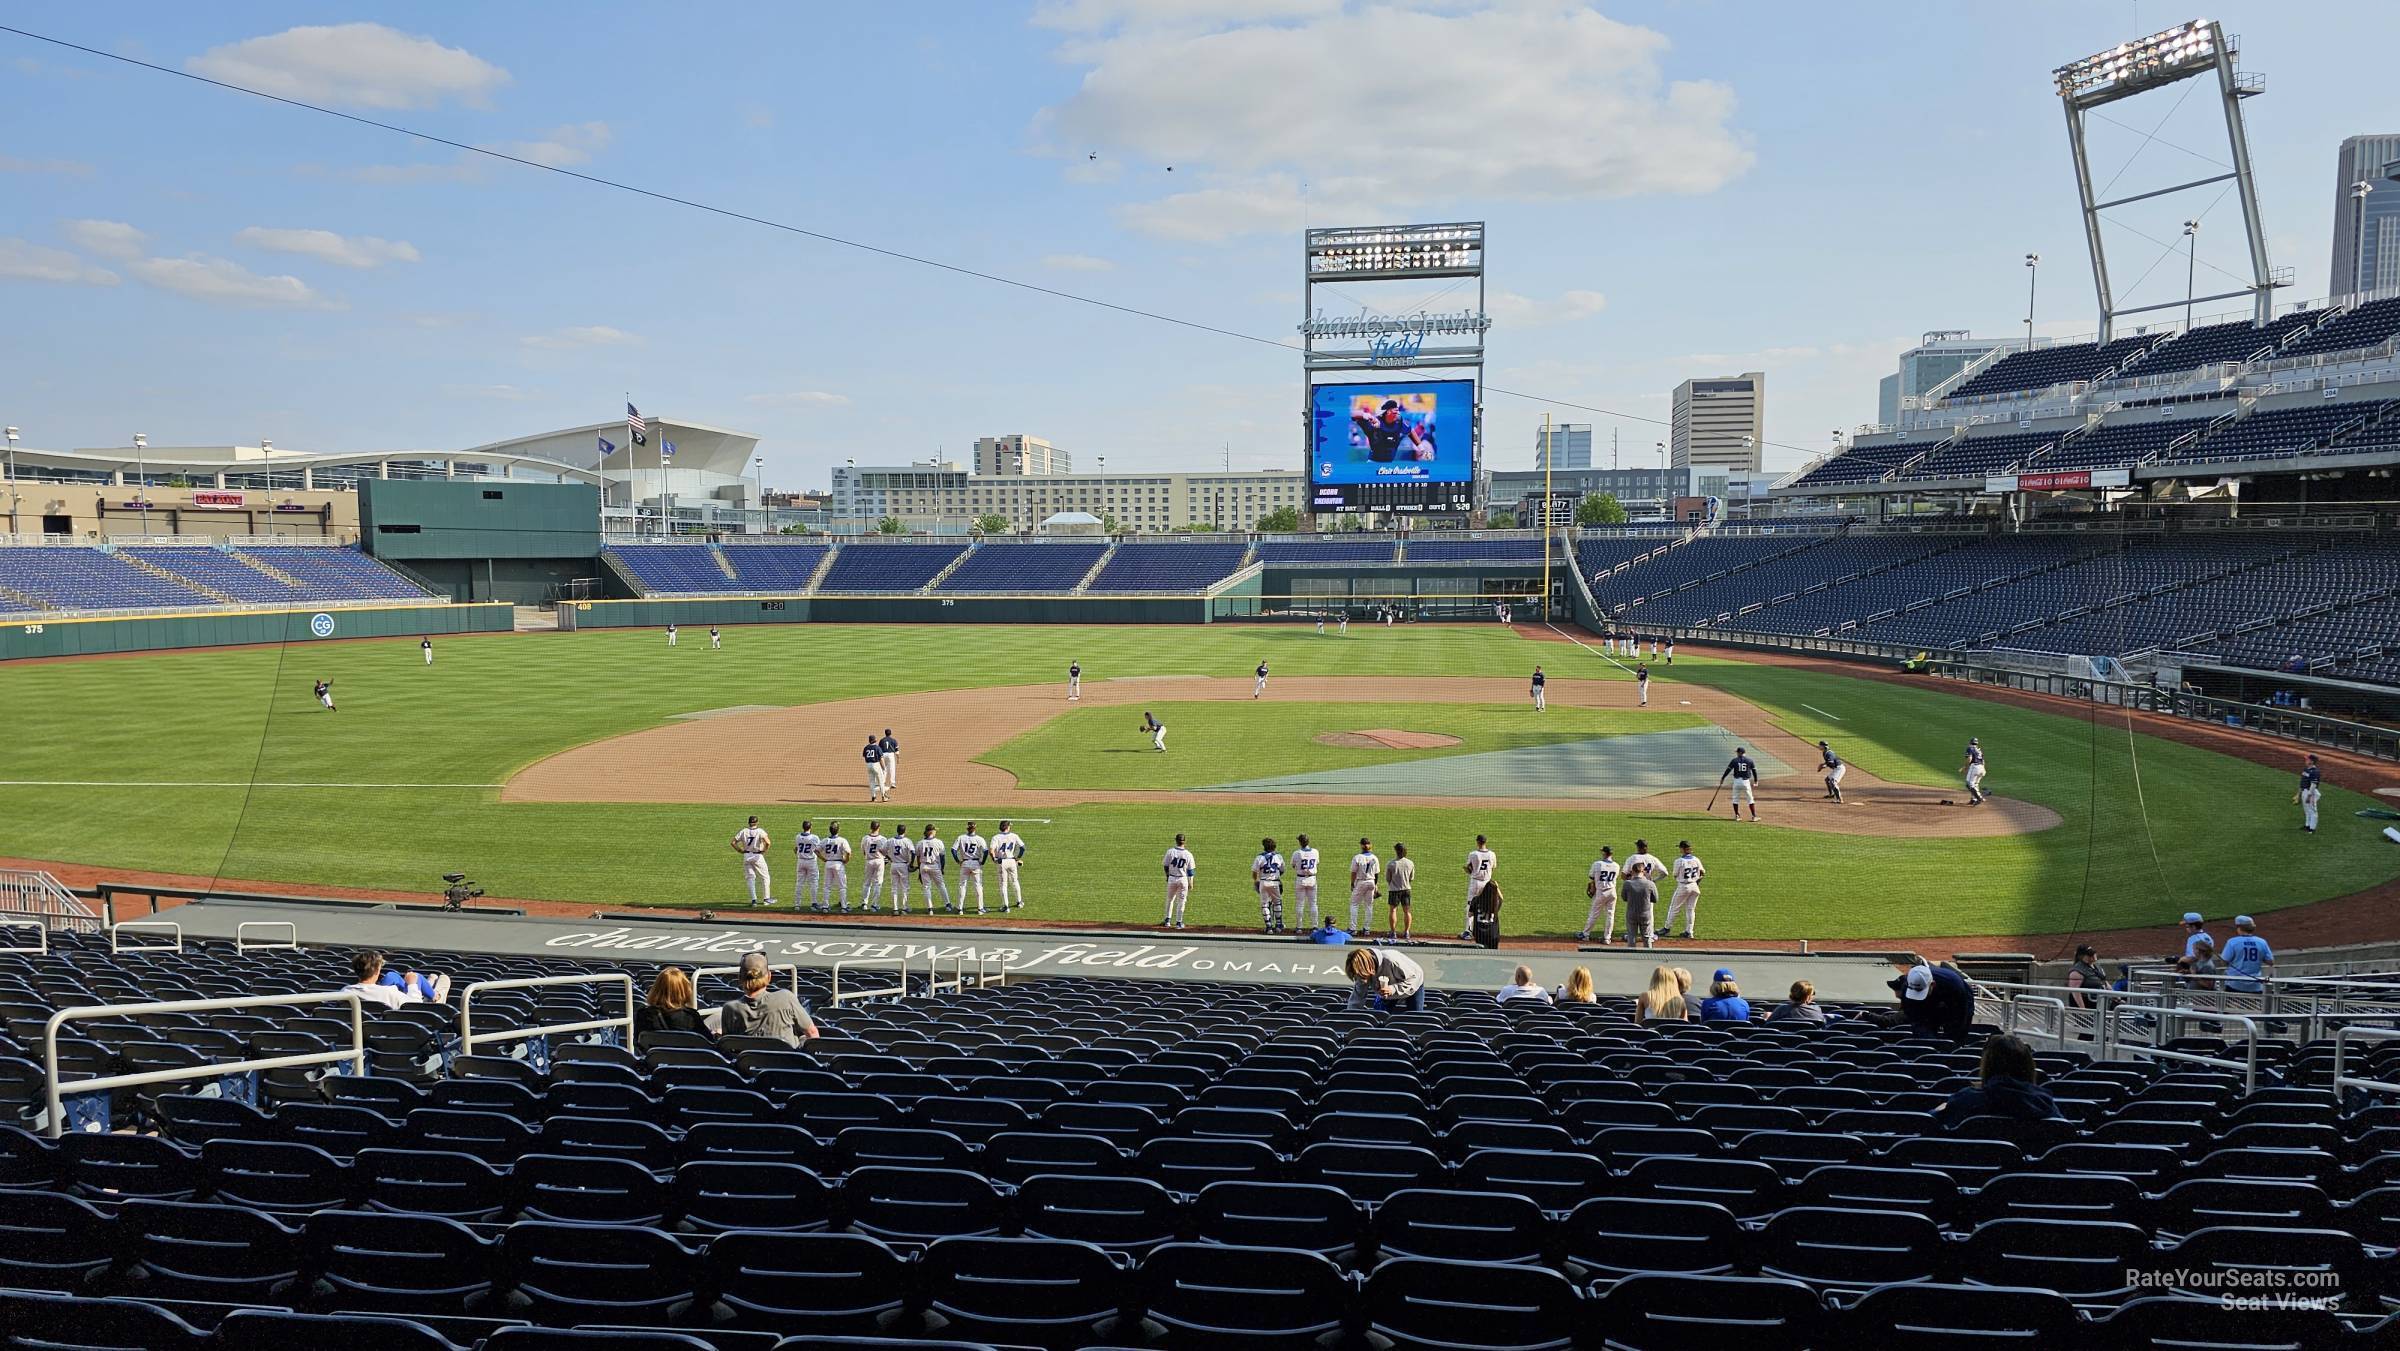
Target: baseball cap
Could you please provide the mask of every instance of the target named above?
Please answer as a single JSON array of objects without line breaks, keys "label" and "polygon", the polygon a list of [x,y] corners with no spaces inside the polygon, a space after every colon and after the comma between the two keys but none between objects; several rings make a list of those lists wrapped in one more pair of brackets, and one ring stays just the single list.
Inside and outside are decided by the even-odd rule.
[{"label": "baseball cap", "polygon": [[2250,915],[2237,915],[2233,921],[2236,927],[2255,927],[2255,921]]},{"label": "baseball cap", "polygon": [[2185,924],[2200,924],[2204,922],[2202,914],[2196,912],[2186,912],[2181,920]]},{"label": "baseball cap", "polygon": [[1712,980],[1720,982],[1735,979],[1735,973],[1729,968],[1717,968],[1712,975]]},{"label": "baseball cap", "polygon": [[1903,997],[1909,1000],[1922,1000],[1927,997],[1932,978],[1930,967],[1917,966],[1910,969],[1904,977]]}]

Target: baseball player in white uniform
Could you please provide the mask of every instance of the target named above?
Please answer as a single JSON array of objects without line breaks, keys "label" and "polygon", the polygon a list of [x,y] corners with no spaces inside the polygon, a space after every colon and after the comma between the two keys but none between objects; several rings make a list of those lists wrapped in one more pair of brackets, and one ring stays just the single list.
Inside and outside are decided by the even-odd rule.
[{"label": "baseball player in white uniform", "polygon": [[917,873],[925,898],[928,915],[933,913],[933,899],[936,891],[940,891],[943,911],[958,913],[958,907],[951,895],[944,872],[946,850],[933,824],[926,824],[922,838],[916,846],[915,861]]},{"label": "baseball player in white uniform", "polygon": [[2303,819],[2302,827],[2305,832],[2315,833],[2319,822],[2319,810],[2322,794],[2322,770],[2315,753],[2307,753],[2293,801],[2302,808]]},{"label": "baseball player in white uniform", "polygon": [[1350,862],[1351,889],[1349,907],[1349,924],[1352,934],[1371,932],[1381,872],[1381,860],[1373,851],[1369,839],[1362,837],[1359,842],[1359,851]]},{"label": "baseball player in white uniform", "polygon": [[1589,942],[1596,922],[1601,928],[1603,946],[1614,940],[1617,904],[1617,886],[1623,867],[1613,856],[1612,847],[1604,845],[1598,858],[1591,866],[1587,880],[1587,896],[1591,897],[1586,919],[1577,942]]},{"label": "baseball player in white uniform", "polygon": [[1080,693],[1081,668],[1078,660],[1070,664],[1068,675],[1068,701],[1079,701]]},{"label": "baseball player in white uniform", "polygon": [[1297,927],[1307,932],[1321,926],[1323,918],[1318,900],[1319,886],[1319,851],[1310,843],[1306,834],[1299,834],[1297,847],[1290,856],[1295,888]]},{"label": "baseball player in white uniform", "polygon": [[1315,631],[1317,636],[1323,636],[1325,629],[1325,620],[1322,612],[1318,612],[1315,618]]},{"label": "baseball player in white uniform", "polygon": [[1166,728],[1164,724],[1156,719],[1149,711],[1145,710],[1143,730],[1149,733],[1152,739],[1154,750],[1161,752],[1165,751],[1165,738]]},{"label": "baseball player in white uniform", "polygon": [[1673,664],[1675,645],[1674,641],[1671,637],[1666,640],[1664,647],[1665,663],[1669,666]]},{"label": "baseball player in white uniform", "polygon": [[909,902],[915,850],[904,823],[895,822],[892,833],[883,843],[888,879],[888,891],[892,898],[893,912],[901,916],[909,913]]},{"label": "baseball player in white uniform", "polygon": [[[1464,870],[1467,880],[1467,898],[1471,907],[1472,900],[1495,876],[1497,863],[1496,855],[1489,847],[1485,836],[1478,833],[1474,849],[1467,855]],[[1468,939],[1472,937],[1471,924],[1462,930],[1461,939]]]},{"label": "baseball player in white uniform", "polygon": [[1531,679],[1531,698],[1534,711],[1538,712],[1546,710],[1546,676],[1541,666],[1537,664]]},{"label": "baseball player in white uniform", "polygon": [[1977,738],[1971,737],[1967,745],[1962,771],[1964,784],[1969,795],[1969,805],[1980,805],[1985,799],[1980,787],[1986,775],[1986,763],[1984,753]]},{"label": "baseball player in white uniform", "polygon": [[1688,940],[1694,937],[1700,892],[1700,883],[1707,870],[1693,853],[1689,840],[1679,843],[1680,854],[1670,867],[1674,887],[1660,932],[1661,936],[1674,929],[1676,916],[1681,913],[1684,923],[1682,937]]},{"label": "baseball player in white uniform", "polygon": [[1174,843],[1161,859],[1165,880],[1165,910],[1161,928],[1183,929],[1190,887],[1196,874],[1196,859],[1186,846],[1185,834],[1179,833],[1174,836]]},{"label": "baseball player in white uniform", "polygon": [[1821,740],[1817,743],[1821,756],[1821,771],[1825,787],[1825,796],[1838,803],[1842,801],[1841,784],[1847,772],[1846,763],[1831,750],[1828,742]]},{"label": "baseball player in white uniform", "polygon": [[1026,847],[1023,838],[1014,832],[1010,821],[1003,819],[999,824],[999,830],[990,841],[992,855],[997,859],[1000,898],[1004,912],[1024,905],[1020,874]]},{"label": "baseball player in white uniform", "polygon": [[870,826],[860,845],[860,856],[864,871],[863,903],[862,908],[865,913],[878,913],[887,873],[886,838],[881,828],[880,820],[870,821]]},{"label": "baseball player in white uniform", "polygon": [[878,742],[878,747],[882,754],[888,800],[888,789],[897,787],[900,746],[891,730],[887,727]]},{"label": "baseball player in white uniform", "polygon": [[1339,616],[1338,632],[1337,636],[1347,637],[1348,617],[1345,609]]},{"label": "baseball player in white uniform", "polygon": [[1259,698],[1267,687],[1269,672],[1268,664],[1263,661],[1256,667],[1253,699]]},{"label": "baseball player in white uniform", "polygon": [[1252,871],[1254,890],[1259,898],[1264,932],[1274,935],[1283,931],[1282,878],[1285,871],[1285,861],[1272,838],[1262,839],[1261,852],[1255,857]]},{"label": "baseball player in white uniform", "polygon": [[795,880],[794,897],[796,906],[806,904],[813,911],[823,913],[823,895],[819,858],[822,840],[813,832],[813,820],[805,820],[794,840],[795,862]]},{"label": "baseball player in white uniform", "polygon": [[751,907],[772,904],[771,877],[766,858],[770,843],[768,835],[760,826],[758,816],[751,815],[744,828],[737,831],[731,842],[732,849],[741,856],[745,886]]},{"label": "baseball player in white uniform", "polygon": [[986,914],[982,874],[983,866],[990,849],[988,841],[976,831],[976,824],[969,820],[963,832],[952,840],[949,854],[960,866],[957,900],[962,911],[971,888],[975,898],[975,914]]},{"label": "baseball player in white uniform", "polygon": [[852,852],[851,845],[842,835],[838,821],[829,824],[827,836],[819,843],[822,861],[824,894],[829,897],[838,897],[839,913],[850,913],[847,882],[847,864]]},{"label": "baseball player in white uniform", "polygon": [[314,693],[317,700],[323,707],[330,711],[336,711],[332,693],[332,682],[328,680],[319,680],[314,682]]},{"label": "baseball player in white uniform", "polygon": [[1637,684],[1639,706],[1646,707],[1648,703],[1650,680],[1649,668],[1646,663],[1637,664],[1635,673]]},{"label": "baseball player in white uniform", "polygon": [[670,622],[666,627],[665,633],[668,647],[673,648],[677,646],[678,638],[678,629],[674,623]]},{"label": "baseball player in white uniform", "polygon": [[426,666],[431,666],[433,662],[433,650],[429,636],[421,639],[421,649],[423,656],[423,661]]},{"label": "baseball player in white uniform", "polygon": [[722,642],[721,633],[718,627],[712,623],[709,630],[710,646],[712,650],[721,650]]}]

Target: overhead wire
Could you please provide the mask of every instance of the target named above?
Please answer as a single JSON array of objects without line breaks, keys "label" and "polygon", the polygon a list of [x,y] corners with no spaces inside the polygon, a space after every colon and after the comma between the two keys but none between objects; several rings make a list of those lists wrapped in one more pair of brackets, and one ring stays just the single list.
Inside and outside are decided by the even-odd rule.
[{"label": "overhead wire", "polygon": [[[78,53],[423,142],[675,206],[909,264],[1153,322],[1297,354],[1302,350],[1295,343],[1054,287],[824,231],[523,156],[177,68],[7,24],[0,24],[0,32]],[[1483,393],[1664,428],[1673,425],[1664,419],[1486,383]],[[1794,451],[1811,460],[1823,452],[1793,443],[1762,441],[1761,445]]]}]

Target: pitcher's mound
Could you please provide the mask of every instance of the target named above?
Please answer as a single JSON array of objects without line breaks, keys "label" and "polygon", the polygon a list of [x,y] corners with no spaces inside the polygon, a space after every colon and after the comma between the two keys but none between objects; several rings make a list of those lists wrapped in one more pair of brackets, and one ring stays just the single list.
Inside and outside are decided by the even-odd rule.
[{"label": "pitcher's mound", "polygon": [[1313,739],[1316,743],[1343,748],[1416,749],[1446,747],[1460,744],[1460,739],[1452,736],[1392,729],[1368,729],[1360,731],[1319,733]]}]

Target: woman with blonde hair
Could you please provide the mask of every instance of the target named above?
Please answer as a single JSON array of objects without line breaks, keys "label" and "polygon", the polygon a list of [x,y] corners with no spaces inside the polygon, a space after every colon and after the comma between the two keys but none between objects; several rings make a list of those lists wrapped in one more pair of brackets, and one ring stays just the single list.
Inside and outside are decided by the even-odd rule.
[{"label": "woman with blonde hair", "polygon": [[708,1033],[707,1027],[695,1006],[693,985],[690,976],[680,967],[669,965],[660,970],[649,989],[645,1002],[635,1010],[635,1031],[637,1036],[664,1031]]},{"label": "woman with blonde hair", "polygon": [[1682,990],[1678,985],[1675,972],[1667,966],[1654,967],[1648,987],[1635,999],[1635,1014],[1637,1021],[1684,1021],[1689,1018]]},{"label": "woman with blonde hair", "polygon": [[1573,968],[1565,984],[1558,988],[1556,998],[1558,1003],[1597,1004],[1592,975],[1587,965]]}]

